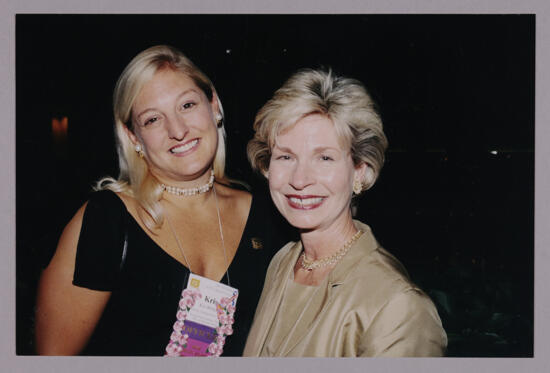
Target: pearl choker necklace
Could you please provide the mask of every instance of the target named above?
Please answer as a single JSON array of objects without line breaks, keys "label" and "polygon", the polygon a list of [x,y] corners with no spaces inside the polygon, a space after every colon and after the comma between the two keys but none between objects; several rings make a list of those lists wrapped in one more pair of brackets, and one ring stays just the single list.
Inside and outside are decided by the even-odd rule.
[{"label": "pearl choker necklace", "polygon": [[160,184],[161,188],[168,193],[180,196],[192,196],[198,194],[202,194],[208,192],[213,187],[214,179],[214,172],[215,171],[211,170],[211,174],[208,183],[198,187],[192,188],[182,188],[171,186],[164,184]]},{"label": "pearl choker necklace", "polygon": [[350,248],[357,239],[361,236],[363,232],[362,230],[358,230],[350,240],[345,243],[343,247],[331,256],[323,258],[316,260],[311,260],[306,258],[305,251],[302,252],[300,259],[300,264],[301,268],[308,271],[312,271],[314,269],[335,264],[343,257],[346,255]]}]

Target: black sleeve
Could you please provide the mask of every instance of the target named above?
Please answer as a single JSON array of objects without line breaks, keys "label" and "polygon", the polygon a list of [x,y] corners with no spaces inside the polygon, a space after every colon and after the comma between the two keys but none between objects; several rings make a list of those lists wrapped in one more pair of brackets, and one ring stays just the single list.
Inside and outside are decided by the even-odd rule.
[{"label": "black sleeve", "polygon": [[[249,247],[255,250],[247,252],[252,253],[260,253],[267,254],[270,260],[273,255],[286,244],[290,241],[299,241],[299,233],[297,229],[291,226],[279,212],[272,201],[267,182],[263,179],[261,183],[256,183],[252,191],[247,190],[253,194],[253,199],[246,227],[241,241],[245,244],[243,247],[239,246],[239,249]],[[240,184],[233,184],[230,186],[240,190],[245,190]],[[260,246],[263,250],[256,250]]]},{"label": "black sleeve", "polygon": [[74,285],[96,290],[111,291],[119,275],[126,230],[126,223],[128,216],[125,206],[115,193],[108,191],[101,191],[92,194],[85,209],[78,243],[73,281]]},{"label": "black sleeve", "polygon": [[286,244],[290,241],[295,241],[299,240],[299,232],[289,224],[283,216],[279,212],[272,201],[268,188],[255,191],[254,195],[254,199],[256,211],[252,217],[258,220],[253,223],[253,229],[259,231],[258,235],[263,238],[266,245],[271,253],[270,258]]}]

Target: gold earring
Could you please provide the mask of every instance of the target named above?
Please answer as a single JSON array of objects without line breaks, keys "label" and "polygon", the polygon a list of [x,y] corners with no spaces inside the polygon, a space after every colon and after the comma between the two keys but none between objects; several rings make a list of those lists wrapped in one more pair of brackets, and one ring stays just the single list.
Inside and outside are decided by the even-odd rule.
[{"label": "gold earring", "polygon": [[362,191],[363,190],[363,186],[360,180],[359,179],[355,179],[354,181],[353,188],[353,192],[355,195],[359,195]]}]

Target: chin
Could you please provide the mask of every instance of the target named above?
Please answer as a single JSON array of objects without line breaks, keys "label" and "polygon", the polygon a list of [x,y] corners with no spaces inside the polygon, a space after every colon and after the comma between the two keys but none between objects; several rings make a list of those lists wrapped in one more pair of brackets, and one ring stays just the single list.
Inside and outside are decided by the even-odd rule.
[{"label": "chin", "polygon": [[295,228],[302,230],[314,230],[318,227],[319,223],[310,219],[302,217],[290,216],[285,216],[285,217],[289,224],[293,226]]}]

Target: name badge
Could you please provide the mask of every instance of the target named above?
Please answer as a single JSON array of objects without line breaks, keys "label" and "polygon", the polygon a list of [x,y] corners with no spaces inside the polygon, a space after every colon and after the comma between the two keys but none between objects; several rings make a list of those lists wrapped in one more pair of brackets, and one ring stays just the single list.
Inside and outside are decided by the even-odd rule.
[{"label": "name badge", "polygon": [[174,325],[170,340],[166,348],[166,356],[221,356],[226,337],[233,333],[232,325],[234,321],[233,315],[235,311],[238,294],[238,289],[229,286],[194,274],[190,274],[187,286],[182,292]]}]

